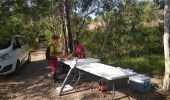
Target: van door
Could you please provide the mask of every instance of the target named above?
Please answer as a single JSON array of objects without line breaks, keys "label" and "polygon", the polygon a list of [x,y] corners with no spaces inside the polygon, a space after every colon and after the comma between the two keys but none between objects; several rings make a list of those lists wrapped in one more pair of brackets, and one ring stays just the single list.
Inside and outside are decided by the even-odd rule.
[{"label": "van door", "polygon": [[24,63],[28,60],[29,50],[29,46],[27,41],[25,37],[22,37],[23,43],[23,50],[24,54],[23,52],[24,58]]},{"label": "van door", "polygon": [[21,50],[20,48],[19,52],[20,62],[21,60],[20,64],[21,62],[21,66],[25,63],[26,55],[26,47],[25,42],[23,38],[24,37],[18,37],[19,42],[21,45]]},{"label": "van door", "polygon": [[17,37],[13,37],[13,53],[12,53],[16,61],[19,59],[21,62],[22,57],[20,51],[21,53],[21,43],[20,45],[19,41]]}]

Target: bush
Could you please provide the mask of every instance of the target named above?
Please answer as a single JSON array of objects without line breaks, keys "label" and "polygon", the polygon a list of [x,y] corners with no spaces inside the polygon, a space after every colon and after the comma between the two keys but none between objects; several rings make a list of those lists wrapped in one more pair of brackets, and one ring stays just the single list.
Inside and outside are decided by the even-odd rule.
[{"label": "bush", "polygon": [[135,71],[139,72],[140,73],[148,73],[154,75],[163,75],[164,69],[164,56],[162,55],[144,55],[146,56],[134,57],[124,57],[120,60],[119,61],[117,60],[113,61],[111,65],[115,66],[119,66],[123,68],[127,68],[132,69]]}]

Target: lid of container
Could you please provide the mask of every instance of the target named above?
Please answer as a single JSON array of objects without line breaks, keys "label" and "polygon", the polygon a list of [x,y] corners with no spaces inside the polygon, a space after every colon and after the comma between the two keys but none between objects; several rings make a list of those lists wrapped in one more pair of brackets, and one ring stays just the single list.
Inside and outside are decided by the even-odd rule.
[{"label": "lid of container", "polygon": [[134,80],[132,79],[144,81],[146,80],[150,80],[150,77],[146,76],[147,75],[138,74],[137,75],[129,77],[129,79],[130,79]]}]

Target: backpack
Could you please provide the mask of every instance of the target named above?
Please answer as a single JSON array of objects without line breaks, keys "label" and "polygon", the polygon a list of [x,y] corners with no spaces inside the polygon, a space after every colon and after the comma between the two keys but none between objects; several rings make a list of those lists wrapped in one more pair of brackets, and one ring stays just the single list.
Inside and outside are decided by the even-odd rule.
[{"label": "backpack", "polygon": [[50,56],[50,47],[55,45],[51,44],[47,47],[45,54],[47,60],[49,60]]}]

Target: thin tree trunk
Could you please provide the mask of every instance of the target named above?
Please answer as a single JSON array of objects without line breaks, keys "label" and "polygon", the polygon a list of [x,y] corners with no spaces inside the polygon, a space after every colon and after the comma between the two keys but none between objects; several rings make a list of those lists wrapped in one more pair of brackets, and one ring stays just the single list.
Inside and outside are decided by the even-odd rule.
[{"label": "thin tree trunk", "polygon": [[79,39],[79,35],[82,28],[85,22],[85,17],[84,17],[82,22],[77,32],[76,33],[76,37],[75,38],[76,40]]},{"label": "thin tree trunk", "polygon": [[165,0],[165,4],[164,15],[164,37],[163,35],[164,43],[164,48],[165,62],[165,74],[163,84],[163,89],[167,91],[169,91],[170,89],[170,71],[169,56],[169,26],[170,28],[169,23],[169,19],[170,15],[169,17],[170,7],[170,0]]},{"label": "thin tree trunk", "polygon": [[68,54],[68,47],[66,34],[65,30],[64,19],[62,14],[61,18],[62,16],[62,28],[64,36],[65,49],[65,53]]},{"label": "thin tree trunk", "polygon": [[68,34],[69,43],[70,53],[74,52],[73,51],[73,42],[71,29],[70,22],[70,9],[68,0],[67,0],[66,5],[67,8],[66,9],[67,19],[66,17],[67,20],[67,22]]},{"label": "thin tree trunk", "polygon": [[61,0],[60,3],[60,11],[61,21],[62,27],[62,31],[64,35],[64,43],[65,53],[68,54],[68,49],[67,38],[66,33],[65,22],[64,18],[65,19],[64,11],[64,7],[63,0]]},{"label": "thin tree trunk", "polygon": [[108,32],[107,32],[105,37],[104,38],[103,45],[102,45],[100,57],[102,58],[103,56],[104,51],[107,40],[108,36],[112,31],[115,23],[116,23],[115,20],[116,22],[116,18],[120,13],[121,12],[118,13],[114,16],[112,17],[114,17],[112,21],[112,23],[111,21],[109,25],[106,29],[106,32],[108,29]]},{"label": "thin tree trunk", "polygon": [[66,45],[67,43],[66,47],[67,45],[66,49],[68,50],[69,46],[68,48],[68,42],[69,44],[68,39],[68,32],[67,25],[66,12],[66,8],[65,4],[66,0],[62,0],[63,12],[63,22],[65,35]]},{"label": "thin tree trunk", "polygon": [[67,48],[71,49],[70,50],[69,53],[72,53],[73,52],[73,48],[72,35],[71,31],[70,22],[69,9],[70,11],[69,5],[69,1],[67,0],[63,0],[63,4],[62,2],[63,6],[63,11],[64,19],[65,31],[66,35],[65,33],[66,37],[66,39],[68,46],[67,44]]}]

